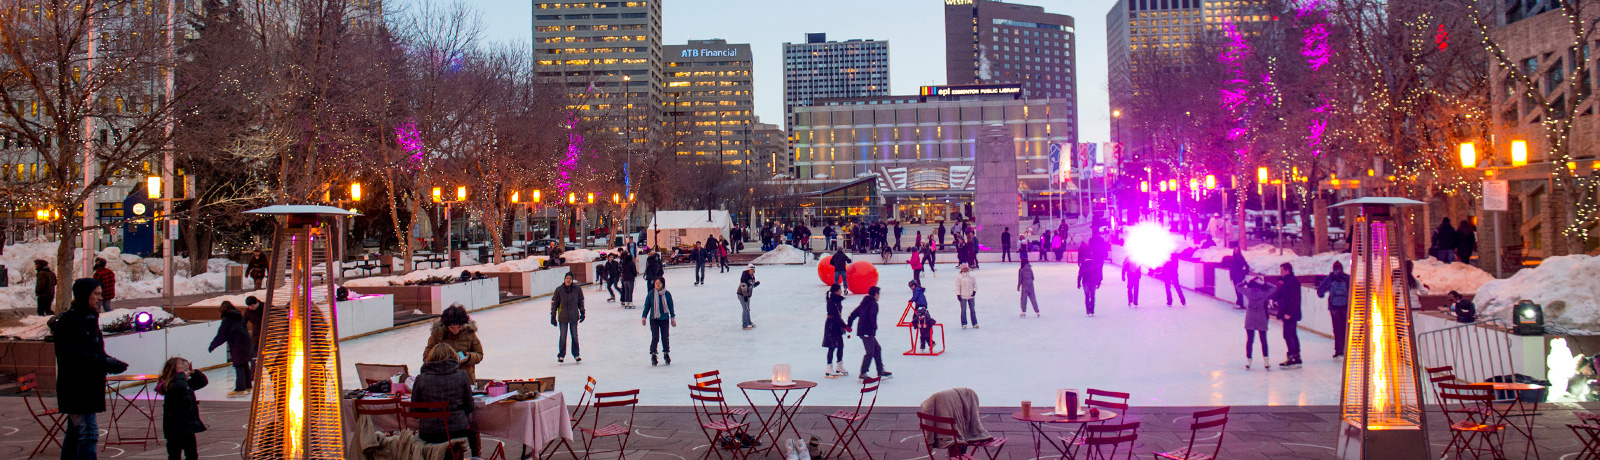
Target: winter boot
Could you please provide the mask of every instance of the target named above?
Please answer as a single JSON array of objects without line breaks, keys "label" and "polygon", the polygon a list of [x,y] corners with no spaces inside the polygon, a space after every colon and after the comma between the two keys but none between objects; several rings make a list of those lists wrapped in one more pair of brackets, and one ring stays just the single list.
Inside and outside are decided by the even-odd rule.
[{"label": "winter boot", "polygon": [[659,364],[658,359],[658,355],[652,352],[651,357],[651,364],[652,366],[656,366]]},{"label": "winter boot", "polygon": [[813,460],[822,460],[822,453],[820,450],[820,440],[816,435],[811,435],[806,445],[806,450],[808,454],[808,459]]},{"label": "winter boot", "polygon": [[663,353],[664,363],[667,365],[671,365],[672,361],[670,357],[670,353]]}]

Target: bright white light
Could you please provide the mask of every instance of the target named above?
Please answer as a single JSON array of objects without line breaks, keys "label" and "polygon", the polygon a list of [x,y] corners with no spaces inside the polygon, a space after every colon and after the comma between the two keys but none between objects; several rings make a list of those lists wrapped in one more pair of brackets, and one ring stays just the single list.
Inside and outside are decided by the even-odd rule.
[{"label": "bright white light", "polygon": [[1531,320],[1535,318],[1535,312],[1530,308],[1522,310],[1522,316],[1526,319]]},{"label": "bright white light", "polygon": [[1177,248],[1175,237],[1159,224],[1154,222],[1143,222],[1127,228],[1126,243],[1126,250],[1131,260],[1141,266],[1149,268],[1159,267],[1168,261]]}]

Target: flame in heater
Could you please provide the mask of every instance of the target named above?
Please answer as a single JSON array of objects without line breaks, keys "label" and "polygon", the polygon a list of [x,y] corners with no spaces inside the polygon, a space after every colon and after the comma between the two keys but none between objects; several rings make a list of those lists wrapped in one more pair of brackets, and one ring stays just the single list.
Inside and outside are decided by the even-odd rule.
[{"label": "flame in heater", "polygon": [[287,429],[285,435],[286,454],[299,458],[303,456],[301,442],[303,438],[303,427],[305,400],[305,381],[301,377],[305,375],[304,331],[300,318],[294,318],[295,309],[290,309],[289,334],[289,368],[286,373],[285,382],[288,386],[288,393],[285,425]]},{"label": "flame in heater", "polygon": [[1395,312],[1392,276],[1393,267],[1389,266],[1390,258],[1386,227],[1380,222],[1372,224],[1372,242],[1371,262],[1379,266],[1382,281],[1374,284],[1370,304],[1372,359],[1371,385],[1373,397],[1371,409],[1381,423],[1391,421],[1394,404],[1393,397],[1395,383],[1392,375],[1398,362],[1396,328],[1392,316]]}]

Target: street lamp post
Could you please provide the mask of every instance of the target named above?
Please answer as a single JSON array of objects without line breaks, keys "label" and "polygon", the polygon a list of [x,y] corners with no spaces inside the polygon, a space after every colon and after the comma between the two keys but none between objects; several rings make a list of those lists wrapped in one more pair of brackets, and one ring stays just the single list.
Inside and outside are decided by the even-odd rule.
[{"label": "street lamp post", "polygon": [[[336,268],[334,275],[336,281],[342,283],[345,279],[344,274],[343,263],[346,256],[346,217],[353,218],[354,216],[335,215],[334,218],[336,238],[334,240],[335,245],[333,254]],[[336,206],[342,208],[346,205],[360,202],[362,198],[362,190],[360,182],[353,182],[350,186],[349,200],[328,200]]]}]

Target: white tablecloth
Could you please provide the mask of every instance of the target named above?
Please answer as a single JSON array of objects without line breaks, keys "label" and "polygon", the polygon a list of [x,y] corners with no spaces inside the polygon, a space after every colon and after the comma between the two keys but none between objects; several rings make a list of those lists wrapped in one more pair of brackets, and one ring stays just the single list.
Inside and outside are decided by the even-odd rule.
[{"label": "white tablecloth", "polygon": [[[544,392],[541,398],[525,401],[506,401],[485,405],[480,398],[475,401],[474,411],[471,415],[473,426],[480,434],[519,442],[533,449],[540,449],[548,442],[558,438],[573,439],[570,415],[565,405],[563,393],[558,391]],[[401,427],[397,416],[372,416],[373,427],[379,431],[394,431]],[[349,420],[354,420],[355,414],[353,400],[345,399],[343,403],[345,413]]]}]

